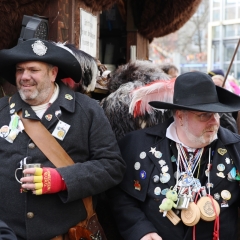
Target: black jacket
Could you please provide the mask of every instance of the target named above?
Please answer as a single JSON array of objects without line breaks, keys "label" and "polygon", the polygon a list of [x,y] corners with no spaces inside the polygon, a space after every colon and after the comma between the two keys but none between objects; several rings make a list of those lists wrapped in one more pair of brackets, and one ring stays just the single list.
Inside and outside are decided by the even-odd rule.
[{"label": "black jacket", "polygon": [[0,219],[0,240],[17,240],[17,238],[13,231],[2,221]]},{"label": "black jacket", "polygon": [[[60,88],[59,96],[56,100],[46,111],[41,120],[37,116],[28,104],[22,101],[18,93],[14,94],[9,103],[7,97],[0,100],[0,128],[10,123],[10,112],[22,110],[23,117],[41,121],[51,134],[55,128],[59,120],[71,125],[63,140],[57,140],[70,156],[76,164],[66,167],[56,169],[65,180],[67,190],[56,194],[34,195],[30,192],[20,193],[20,185],[15,178],[15,170],[20,167],[20,161],[27,156],[31,158],[29,163],[41,163],[43,167],[55,167],[45,156],[24,131],[19,133],[13,143],[10,143],[2,137],[0,137],[0,210],[1,219],[5,221],[14,231],[19,239],[30,240],[48,240],[60,234],[66,233],[68,229],[86,218],[86,213],[83,203],[81,199],[90,196],[94,196],[94,203],[96,203],[96,196],[100,193],[120,183],[122,179],[125,167],[124,161],[122,160],[118,146],[110,125],[102,109],[96,101],[83,94],[74,92],[63,84],[59,84]],[[21,171],[18,171],[18,178],[21,179]],[[56,111],[61,113],[56,117]]]},{"label": "black jacket", "polygon": [[[176,163],[171,161],[171,158],[174,154],[174,143],[166,138],[166,129],[172,120],[170,120],[162,124],[150,128],[136,131],[129,134],[120,140],[119,144],[122,155],[127,165],[127,170],[123,180],[119,187],[115,188],[109,192],[112,207],[120,232],[125,240],[138,240],[148,233],[152,232],[156,232],[165,240],[171,239],[178,240],[192,240],[192,227],[185,226],[182,221],[175,226],[165,217],[159,211],[159,206],[165,197],[162,193],[159,195],[154,194],[155,187],[160,187],[162,191],[167,189],[175,185],[175,179],[173,175]],[[220,127],[218,134],[218,139],[211,145],[212,159],[212,169],[210,174],[211,194],[213,196],[218,193],[220,195],[222,190],[228,190],[231,194],[231,198],[224,207],[222,198],[217,200],[221,208],[220,219],[220,240],[233,240],[237,239],[237,225],[239,192],[239,182],[235,181],[229,181],[226,176],[235,165],[237,169],[240,169],[240,136]],[[150,151],[154,148],[162,153],[161,159],[165,160],[169,170],[168,172],[171,176],[169,182],[165,183],[160,182],[156,184],[153,180],[153,176],[161,174],[161,168],[158,159]],[[196,227],[196,232],[197,240],[212,240],[214,221],[210,222],[200,220]],[[207,179],[205,175],[206,166],[208,158],[208,148],[201,163],[200,178],[202,185],[207,184]],[[224,164],[225,168],[223,172],[225,178],[218,177],[217,166],[220,163]],[[224,155],[220,155],[217,150],[222,148],[228,150]],[[141,187],[140,190],[133,185],[138,181]],[[226,157],[231,160],[226,162]]]}]

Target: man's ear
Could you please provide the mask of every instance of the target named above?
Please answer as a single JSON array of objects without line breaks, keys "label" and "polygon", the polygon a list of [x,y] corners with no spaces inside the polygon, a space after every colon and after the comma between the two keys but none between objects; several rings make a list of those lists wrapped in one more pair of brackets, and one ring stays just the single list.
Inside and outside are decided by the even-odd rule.
[{"label": "man's ear", "polygon": [[51,68],[52,81],[54,82],[56,79],[58,72],[58,68],[59,67],[55,66]]}]

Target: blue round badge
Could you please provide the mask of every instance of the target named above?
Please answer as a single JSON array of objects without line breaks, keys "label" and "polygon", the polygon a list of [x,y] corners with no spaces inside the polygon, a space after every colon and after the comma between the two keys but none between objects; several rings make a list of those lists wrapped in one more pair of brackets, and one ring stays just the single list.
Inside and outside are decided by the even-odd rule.
[{"label": "blue round badge", "polygon": [[146,177],[146,173],[143,169],[140,173],[140,177],[141,179],[145,179]]},{"label": "blue round badge", "polygon": [[161,192],[162,195],[166,195],[166,194],[169,189],[170,188],[165,188],[167,189],[163,189]]}]

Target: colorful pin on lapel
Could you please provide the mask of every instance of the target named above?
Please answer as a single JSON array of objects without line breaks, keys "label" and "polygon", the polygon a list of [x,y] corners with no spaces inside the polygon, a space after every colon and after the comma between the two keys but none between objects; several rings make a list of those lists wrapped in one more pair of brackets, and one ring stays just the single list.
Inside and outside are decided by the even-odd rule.
[{"label": "colorful pin on lapel", "polygon": [[30,115],[26,109],[25,112],[25,117],[29,117]]},{"label": "colorful pin on lapel", "polygon": [[58,119],[60,117],[62,112],[60,111],[62,110],[59,110],[55,111],[55,115]]},{"label": "colorful pin on lapel", "polygon": [[176,162],[176,157],[173,155],[171,158],[171,162]]},{"label": "colorful pin on lapel", "polygon": [[72,100],[73,98],[70,94],[66,94],[65,97],[67,100]]},{"label": "colorful pin on lapel", "polygon": [[223,178],[225,178],[225,174],[224,176],[223,172],[218,172],[220,173],[216,173],[217,176]]},{"label": "colorful pin on lapel", "polygon": [[52,114],[48,114],[46,115],[45,116],[45,117],[47,121],[51,121],[52,117]]},{"label": "colorful pin on lapel", "polygon": [[214,199],[217,200],[221,199],[220,198],[220,194],[219,193],[215,193],[214,195]]},{"label": "colorful pin on lapel", "polygon": [[160,181],[160,177],[158,175],[154,175],[152,178],[154,183],[159,183]]},{"label": "colorful pin on lapel", "polygon": [[162,157],[162,153],[160,151],[156,151],[154,154],[155,157],[160,159]]},{"label": "colorful pin on lapel", "polygon": [[218,164],[217,167],[218,171],[222,171],[221,172],[225,170],[225,165],[223,164]]},{"label": "colorful pin on lapel", "polygon": [[143,169],[140,173],[140,178],[142,179],[146,179],[146,173]]},{"label": "colorful pin on lapel", "polygon": [[160,187],[156,187],[154,190],[154,194],[156,195],[160,195],[161,191],[161,188]]},{"label": "colorful pin on lapel", "polygon": [[10,114],[13,114],[15,111],[15,109],[11,109],[10,112]]},{"label": "colorful pin on lapel", "polygon": [[168,173],[161,173],[160,176],[160,181],[163,183],[167,183],[170,179],[170,174]]},{"label": "colorful pin on lapel", "polygon": [[161,192],[162,195],[166,195],[166,194],[169,189],[170,188],[165,188],[167,189],[163,189]]},{"label": "colorful pin on lapel", "polygon": [[167,165],[163,166],[161,169],[162,173],[164,173],[168,172],[169,168]]},{"label": "colorful pin on lapel", "polygon": [[15,105],[15,103],[12,103],[10,106],[10,108],[13,108]]},{"label": "colorful pin on lapel", "polygon": [[219,154],[223,156],[226,152],[227,154],[227,150],[225,149],[220,148],[217,150]]},{"label": "colorful pin on lapel", "polygon": [[225,159],[226,164],[230,164],[230,159],[228,158]]},{"label": "colorful pin on lapel", "polygon": [[135,190],[141,191],[139,190],[141,190],[141,186],[138,180],[134,180],[134,186]]},{"label": "colorful pin on lapel", "polygon": [[164,160],[159,160],[159,162],[158,162],[162,168],[165,164],[166,166],[166,161]]}]

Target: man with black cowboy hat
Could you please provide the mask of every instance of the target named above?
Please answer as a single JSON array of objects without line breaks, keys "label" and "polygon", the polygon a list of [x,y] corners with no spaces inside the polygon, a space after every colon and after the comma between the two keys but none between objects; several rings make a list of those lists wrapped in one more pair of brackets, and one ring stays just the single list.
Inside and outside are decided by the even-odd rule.
[{"label": "man with black cowboy hat", "polygon": [[[97,195],[119,183],[122,179],[125,166],[109,123],[103,111],[96,101],[83,94],[74,92],[62,83],[59,79],[71,77],[77,83],[81,78],[81,67],[72,52],[62,44],[36,39],[30,39],[10,49],[0,50],[0,76],[17,86],[18,92],[11,97],[5,97],[0,100],[0,157],[1,161],[0,170],[0,216],[16,233],[18,240],[23,240],[63,239],[62,235],[66,233],[68,229],[86,218],[86,212],[82,199],[92,195],[94,204],[96,206]],[[27,120],[34,120],[41,123],[51,134],[68,154],[75,164],[67,167],[56,167],[39,148],[38,144],[29,137],[26,132],[29,126],[23,123]],[[35,169],[28,164],[42,164]],[[50,149],[52,145],[43,137],[40,142],[47,141]],[[35,136],[41,133],[37,128]],[[31,167],[23,170],[26,166]]]},{"label": "man with black cowboy hat", "polygon": [[164,109],[173,109],[173,117],[162,124],[149,128],[132,132],[128,134],[120,140],[119,144],[122,155],[127,165],[127,169],[123,180],[119,185],[108,192],[111,201],[111,205],[120,233],[125,240],[166,240],[170,239],[177,240],[218,240],[237,239],[237,224],[239,193],[240,145],[240,136],[226,129],[219,126],[219,118],[222,113],[240,110],[240,98],[234,94],[220,87],[215,86],[210,76],[200,72],[188,72],[177,77],[174,88],[173,103],[157,102],[158,101],[148,103],[157,110]]}]

